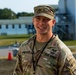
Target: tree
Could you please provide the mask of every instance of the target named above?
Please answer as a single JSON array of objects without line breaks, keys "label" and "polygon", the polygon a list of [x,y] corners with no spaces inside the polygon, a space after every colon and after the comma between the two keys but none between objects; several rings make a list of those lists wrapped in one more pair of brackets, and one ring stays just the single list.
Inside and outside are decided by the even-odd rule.
[{"label": "tree", "polygon": [[18,19],[20,16],[22,17],[25,16],[33,16],[34,14],[35,13],[31,13],[23,12],[18,12],[20,13],[16,13],[18,14],[16,15]]},{"label": "tree", "polygon": [[4,8],[5,9],[0,9],[0,19],[15,19],[16,18],[16,14],[10,9]]},{"label": "tree", "polygon": [[0,19],[12,19],[19,18],[21,16],[22,17],[29,16],[33,16],[34,14],[34,13],[22,12],[18,12],[17,14],[15,13],[10,9],[6,8],[2,9],[0,9]]}]

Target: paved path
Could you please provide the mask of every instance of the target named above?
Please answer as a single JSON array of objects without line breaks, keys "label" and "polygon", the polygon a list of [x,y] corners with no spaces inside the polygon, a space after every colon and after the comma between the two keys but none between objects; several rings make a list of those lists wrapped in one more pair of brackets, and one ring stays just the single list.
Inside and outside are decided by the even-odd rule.
[{"label": "paved path", "polygon": [[12,56],[13,54],[12,50],[8,49],[10,48],[3,48],[1,49],[0,50],[0,58],[4,57],[8,57],[8,54],[10,51]]},{"label": "paved path", "polygon": [[[5,57],[7,58],[8,56],[9,50],[11,53],[13,57],[13,47],[3,47],[5,48],[1,47],[0,48],[0,58]],[[76,49],[76,46],[69,46],[67,47],[72,48]],[[73,52],[73,54],[75,57],[76,59],[76,52]]]},{"label": "paved path", "polygon": [[76,49],[76,46],[67,46],[70,48]]},{"label": "paved path", "polygon": [[18,50],[18,48],[16,47],[3,47],[5,48],[1,47],[0,48],[0,58],[8,58],[8,55],[10,51],[12,56],[13,56],[13,51],[14,49]]}]

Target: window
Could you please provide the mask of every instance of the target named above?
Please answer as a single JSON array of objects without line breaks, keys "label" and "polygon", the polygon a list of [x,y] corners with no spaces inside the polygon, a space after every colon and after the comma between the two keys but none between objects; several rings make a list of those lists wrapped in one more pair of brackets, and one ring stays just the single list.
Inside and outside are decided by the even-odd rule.
[{"label": "window", "polygon": [[8,25],[6,25],[6,29],[8,29]]},{"label": "window", "polygon": [[25,28],[27,28],[27,24],[25,24]]},{"label": "window", "polygon": [[12,26],[13,30],[15,27],[14,23]]},{"label": "window", "polygon": [[0,30],[2,28],[1,24],[0,26]]},{"label": "window", "polygon": [[21,24],[19,24],[19,28],[21,28]]}]

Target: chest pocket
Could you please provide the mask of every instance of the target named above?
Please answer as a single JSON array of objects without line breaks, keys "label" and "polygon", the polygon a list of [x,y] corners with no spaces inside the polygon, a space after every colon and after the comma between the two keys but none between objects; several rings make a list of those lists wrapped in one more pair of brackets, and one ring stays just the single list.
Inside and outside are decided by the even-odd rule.
[{"label": "chest pocket", "polygon": [[58,60],[59,54],[59,50],[58,50],[54,48],[50,48],[52,49],[47,49],[45,50],[45,54],[48,60],[47,61],[47,66],[48,64],[55,73],[56,73],[58,68]]}]

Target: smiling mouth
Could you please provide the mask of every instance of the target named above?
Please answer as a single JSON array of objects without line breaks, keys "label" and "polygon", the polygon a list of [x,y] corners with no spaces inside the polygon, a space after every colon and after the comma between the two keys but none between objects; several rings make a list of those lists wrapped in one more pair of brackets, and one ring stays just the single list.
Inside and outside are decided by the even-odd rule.
[{"label": "smiling mouth", "polygon": [[45,30],[47,28],[45,27],[37,27],[41,30]]}]

